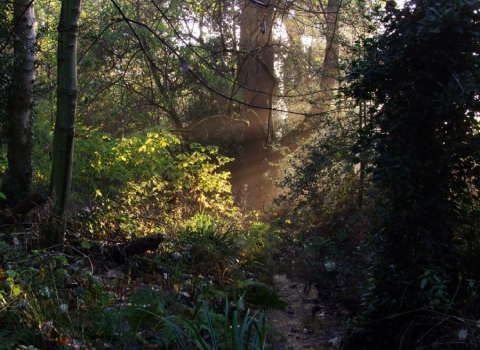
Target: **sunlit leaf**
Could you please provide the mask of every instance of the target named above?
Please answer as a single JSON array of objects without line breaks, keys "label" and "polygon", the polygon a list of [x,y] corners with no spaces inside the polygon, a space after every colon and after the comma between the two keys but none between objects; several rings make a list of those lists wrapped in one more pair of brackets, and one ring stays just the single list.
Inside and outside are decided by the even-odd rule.
[{"label": "sunlit leaf", "polygon": [[20,287],[16,285],[12,287],[11,286],[11,290],[14,296],[18,296],[20,295],[22,291]]}]

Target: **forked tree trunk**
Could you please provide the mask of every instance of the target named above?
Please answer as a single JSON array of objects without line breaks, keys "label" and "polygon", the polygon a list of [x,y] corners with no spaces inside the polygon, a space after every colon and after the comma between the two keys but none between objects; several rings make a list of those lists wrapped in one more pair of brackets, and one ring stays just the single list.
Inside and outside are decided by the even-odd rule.
[{"label": "forked tree trunk", "polygon": [[[274,54],[271,42],[271,31],[274,13],[269,9],[254,4],[247,0],[243,8],[240,26],[240,48],[247,52],[243,62],[239,65],[241,68],[239,81],[242,85],[244,102],[250,105],[246,109],[245,117],[249,123],[244,135],[244,157],[241,161],[237,161],[232,170],[233,183],[237,193],[242,190],[242,185],[246,185],[247,207],[253,209],[262,209],[271,203],[274,187],[272,182],[267,178],[266,173],[276,170],[268,162],[278,163],[280,155],[272,152],[265,144],[272,138],[273,127],[269,123],[272,104],[272,95],[277,83],[274,73]],[[339,85],[338,79],[339,69],[339,44],[337,38],[338,22],[338,14],[343,0],[328,0],[327,8],[322,8],[326,26],[326,47],[319,82],[321,93],[316,105],[311,108],[310,113],[320,115],[330,110],[332,100]],[[289,135],[278,144],[288,147],[293,151],[298,145],[296,139],[303,137],[307,137],[313,133],[313,126],[307,118],[303,129],[295,131],[295,137]],[[261,31],[263,20],[266,30],[265,35]]]},{"label": "forked tree trunk", "polygon": [[57,112],[54,135],[53,161],[50,188],[50,196],[54,203],[52,210],[48,229],[44,233],[42,243],[43,247],[58,246],[62,241],[62,236],[66,228],[66,215],[69,201],[72,175],[73,153],[77,96],[77,68],[76,63],[78,22],[80,13],[81,0],[62,0],[60,19],[58,29],[58,51],[57,55],[58,73],[57,100]]},{"label": "forked tree trunk", "polygon": [[315,117],[322,118],[323,114],[327,113],[331,110],[333,99],[339,86],[339,52],[340,46],[338,40],[338,20],[339,14],[342,4],[342,0],[329,0],[326,9],[320,1],[321,10],[324,14],[326,32],[321,34],[325,36],[325,49],[323,63],[320,71],[319,86],[321,91],[315,105],[312,105],[310,111],[314,118],[305,118],[303,122],[297,128],[286,135],[278,142],[280,146],[289,148],[289,152],[295,151],[301,144],[300,140],[310,137],[315,132]]},{"label": "forked tree trunk", "polygon": [[8,204],[15,205],[28,196],[31,189],[32,173],[32,146],[31,115],[35,77],[35,71],[34,67],[36,38],[33,0],[15,0],[14,5],[14,54],[13,87],[7,105],[8,119],[7,130],[8,142],[8,171],[4,181],[3,190],[7,196]]}]

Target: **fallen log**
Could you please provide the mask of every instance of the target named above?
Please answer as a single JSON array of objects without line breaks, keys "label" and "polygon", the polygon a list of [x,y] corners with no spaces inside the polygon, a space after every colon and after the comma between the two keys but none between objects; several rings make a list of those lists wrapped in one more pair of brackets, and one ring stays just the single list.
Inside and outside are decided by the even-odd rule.
[{"label": "fallen log", "polygon": [[159,244],[165,240],[164,235],[158,234],[150,236],[139,238],[122,244],[105,246],[103,248],[103,254],[105,258],[113,260],[116,264],[123,264],[127,262],[129,258],[135,255],[141,255],[148,251],[154,251],[158,248]]},{"label": "fallen log", "polygon": [[0,223],[6,225],[13,225],[15,222],[17,216],[26,214],[35,208],[47,202],[48,196],[42,190],[31,195],[15,206],[11,208],[6,209],[1,215],[0,219]]}]

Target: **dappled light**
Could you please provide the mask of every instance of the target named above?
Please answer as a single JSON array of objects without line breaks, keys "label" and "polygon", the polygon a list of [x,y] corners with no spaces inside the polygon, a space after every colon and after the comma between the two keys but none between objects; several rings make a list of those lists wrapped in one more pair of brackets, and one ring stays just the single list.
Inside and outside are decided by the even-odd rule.
[{"label": "dappled light", "polygon": [[141,350],[265,350],[336,349],[353,350],[480,349],[480,137],[480,21],[478,0],[321,0],[317,1],[255,0],[198,1],[176,0],[70,0],[39,2],[18,0],[0,2],[0,350]]}]

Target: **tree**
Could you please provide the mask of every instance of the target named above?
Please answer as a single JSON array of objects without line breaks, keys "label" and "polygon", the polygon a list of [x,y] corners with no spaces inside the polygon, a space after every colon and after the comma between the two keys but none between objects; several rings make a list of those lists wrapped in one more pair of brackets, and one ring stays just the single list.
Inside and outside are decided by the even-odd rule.
[{"label": "tree", "polygon": [[[193,6],[177,6],[173,3],[161,6],[155,2],[129,2],[119,5],[116,1],[85,3],[86,18],[82,20],[82,30],[79,37],[79,87],[84,93],[78,102],[78,119],[83,125],[122,137],[148,126],[157,125],[173,129],[184,137],[203,143],[220,145],[222,154],[242,158],[231,168],[236,189],[240,191],[246,182],[253,197],[249,207],[260,209],[269,204],[272,198],[269,194],[273,186],[266,175],[274,169],[269,163],[278,161],[280,154],[272,152],[272,145],[281,134],[275,126],[281,115],[271,109],[279,99],[285,101],[285,110],[297,111],[296,101],[301,101],[301,112],[308,113],[312,105],[327,110],[331,107],[330,99],[338,84],[340,40],[339,27],[341,0],[308,3],[303,7],[272,2],[263,7],[260,2],[245,1],[241,14],[233,1],[198,2]],[[279,73],[283,81],[283,90],[277,92],[279,70],[274,61],[281,62],[287,51],[291,53],[292,61],[302,55],[309,59],[287,68],[289,72]],[[283,42],[274,36],[274,27],[290,21],[289,33],[295,28],[294,40]],[[278,142],[282,146],[296,147],[298,138],[309,134],[291,132],[286,139]],[[310,37],[322,37],[307,48],[302,43],[306,28]],[[294,70],[302,77],[287,86],[286,77]],[[179,67],[184,63],[191,68],[185,73]],[[308,20],[299,25],[298,17],[306,16]],[[295,97],[283,97],[284,90]],[[306,118],[308,122],[315,122],[315,118]],[[240,141],[243,147],[237,147]]]},{"label": "tree", "polygon": [[7,105],[8,169],[4,182],[3,189],[10,204],[16,204],[30,194],[32,179],[32,148],[31,115],[33,104],[33,92],[35,80],[35,48],[36,42],[35,23],[33,1],[29,0],[19,0],[14,2],[13,31],[12,36],[14,43],[14,59],[11,90]]},{"label": "tree", "polygon": [[248,206],[254,209],[261,209],[270,204],[272,199],[267,197],[271,194],[273,186],[271,182],[266,176],[269,169],[268,159],[271,152],[268,143],[273,139],[272,110],[272,94],[278,83],[274,73],[274,52],[272,42],[273,9],[255,4],[245,0],[240,19],[240,47],[242,54],[239,58],[239,84],[242,88],[244,107],[244,118],[249,122],[244,132],[243,145],[243,157],[236,165],[233,171],[235,186],[237,191],[243,190],[243,184],[247,186],[245,195],[250,197]]},{"label": "tree", "polygon": [[[348,42],[358,36],[355,28],[363,28],[365,20],[359,13],[367,12],[368,5],[363,2],[358,3],[346,2],[337,0],[311,2],[295,10],[301,11],[303,28],[300,29],[299,37],[290,35],[292,43],[288,44],[296,49],[288,51],[289,60],[294,62],[285,62],[283,85],[286,91],[292,90],[292,83],[298,97],[286,99],[290,108],[299,110],[298,103],[308,103],[307,116],[302,119],[296,118],[288,118],[295,120],[292,126],[279,142],[281,146],[286,147],[290,152],[294,152],[298,147],[303,139],[308,139],[317,129],[318,121],[324,120],[326,115],[336,109],[333,103],[333,98],[338,92],[339,82],[341,78],[341,53],[345,55],[351,52]],[[307,50],[300,44],[305,36],[312,41]],[[298,27],[296,19],[292,24],[286,19],[287,26]],[[303,54],[304,58],[300,58],[303,50],[308,52]],[[294,77],[290,83],[289,75]],[[312,43],[317,40],[316,46]],[[301,71],[297,67],[302,67]]]},{"label": "tree", "polygon": [[[355,62],[350,78],[353,82],[351,93],[359,101],[373,101],[377,107],[370,109],[370,122],[363,130],[364,139],[359,143],[372,148],[376,155],[372,169],[374,182],[384,196],[383,219],[375,234],[379,248],[379,261],[376,272],[375,297],[370,303],[369,316],[375,320],[383,320],[368,328],[375,333],[369,348],[393,348],[398,329],[420,314],[424,305],[450,304],[457,288],[463,289],[465,285],[459,285],[458,275],[467,274],[470,267],[461,264],[459,243],[464,239],[467,216],[478,204],[480,169],[480,148],[478,114],[480,110],[480,76],[479,72],[480,32],[479,2],[475,0],[418,0],[409,2],[401,11],[390,5],[383,21],[384,33],[365,42],[365,58]],[[391,317],[394,313],[404,316]],[[408,342],[403,347],[411,348]],[[423,345],[415,342],[415,347]]]},{"label": "tree", "polygon": [[3,147],[7,140],[7,126],[8,122],[7,105],[8,98],[11,88],[12,74],[13,70],[12,66],[13,60],[13,50],[11,42],[13,9],[13,4],[2,2],[0,5],[0,102],[0,116],[1,138],[2,154],[1,159],[4,160],[4,156]]},{"label": "tree", "polygon": [[314,114],[321,114],[327,112],[330,108],[331,102],[339,86],[339,80],[340,66],[339,68],[340,43],[338,36],[339,25],[338,24],[340,8],[342,4],[342,0],[329,0],[326,8],[319,1],[319,6],[323,13],[325,24],[325,52],[324,57],[320,71],[320,80],[319,84],[320,90],[320,97],[316,104],[312,106],[311,113]]},{"label": "tree", "polygon": [[81,0],[63,0],[58,28],[58,52],[57,56],[58,72],[57,101],[57,112],[54,135],[52,170],[50,188],[50,196],[54,202],[48,229],[44,236],[43,246],[57,245],[61,243],[62,235],[66,228],[66,213],[69,201],[72,175],[73,151],[75,131],[75,121],[77,98],[77,67],[76,63],[77,45],[77,32],[80,13]]}]

